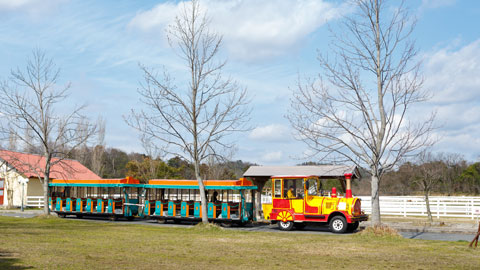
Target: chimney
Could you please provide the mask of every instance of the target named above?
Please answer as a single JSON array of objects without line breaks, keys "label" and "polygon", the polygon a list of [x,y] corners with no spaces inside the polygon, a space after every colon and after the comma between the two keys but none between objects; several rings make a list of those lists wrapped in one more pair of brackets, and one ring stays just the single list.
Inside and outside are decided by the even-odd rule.
[{"label": "chimney", "polygon": [[352,198],[351,183],[352,174],[350,173],[345,173],[344,176],[345,176],[346,184],[346,196],[344,197],[348,198]]}]

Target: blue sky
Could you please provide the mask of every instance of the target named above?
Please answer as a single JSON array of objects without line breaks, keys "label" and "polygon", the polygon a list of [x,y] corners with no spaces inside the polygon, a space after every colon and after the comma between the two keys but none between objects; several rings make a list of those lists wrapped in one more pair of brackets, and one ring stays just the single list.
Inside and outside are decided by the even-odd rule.
[{"label": "blue sky", "polygon": [[[94,120],[101,115],[107,120],[106,145],[129,151],[143,151],[137,135],[122,119],[132,108],[139,109],[137,89],[142,77],[138,64],[159,68],[164,66],[174,74],[182,74],[183,67],[166,42],[164,29],[171,21],[178,9],[178,1],[155,1],[21,0],[0,0],[0,79],[7,79],[11,68],[22,67],[34,48],[43,48],[62,70],[61,83],[72,82],[70,103],[88,104],[87,114]],[[304,161],[299,158],[306,149],[302,143],[294,140],[289,123],[284,117],[289,107],[289,99],[298,75],[312,76],[318,73],[317,51],[328,52],[329,36],[327,22],[335,30],[335,24],[342,15],[351,12],[351,8],[342,1],[314,0],[210,0],[202,2],[207,8],[212,19],[212,28],[225,36],[221,56],[229,60],[224,72],[247,88],[252,99],[252,131],[235,136],[237,151],[233,158],[264,164],[293,165]],[[433,150],[438,151],[459,153],[472,162],[478,160],[480,153],[480,2],[464,0],[420,0],[407,1],[413,14],[419,18],[414,36],[424,64],[425,85],[433,94],[433,98],[418,109],[421,114],[436,110],[439,127],[436,134],[440,139]]]}]

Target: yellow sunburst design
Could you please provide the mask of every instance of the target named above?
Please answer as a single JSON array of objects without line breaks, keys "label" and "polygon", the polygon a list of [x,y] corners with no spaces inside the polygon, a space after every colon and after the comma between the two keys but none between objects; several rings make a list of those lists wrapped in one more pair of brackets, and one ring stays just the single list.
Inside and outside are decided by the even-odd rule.
[{"label": "yellow sunburst design", "polygon": [[279,213],[276,218],[277,220],[281,220],[282,222],[293,221],[294,219],[291,213],[287,211],[283,211]]}]

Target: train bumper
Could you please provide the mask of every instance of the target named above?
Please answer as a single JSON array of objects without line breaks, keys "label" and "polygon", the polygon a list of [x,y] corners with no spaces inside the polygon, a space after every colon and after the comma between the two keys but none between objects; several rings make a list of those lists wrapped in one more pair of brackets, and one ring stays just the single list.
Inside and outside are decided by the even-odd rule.
[{"label": "train bumper", "polygon": [[350,218],[351,220],[351,222],[356,222],[367,221],[368,219],[368,215],[364,214],[363,215],[355,216],[354,216]]}]

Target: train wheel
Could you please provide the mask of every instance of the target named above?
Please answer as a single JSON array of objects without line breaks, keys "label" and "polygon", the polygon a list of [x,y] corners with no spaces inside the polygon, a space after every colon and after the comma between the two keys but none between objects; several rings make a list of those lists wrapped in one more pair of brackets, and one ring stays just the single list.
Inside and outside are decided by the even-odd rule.
[{"label": "train wheel", "polygon": [[109,219],[111,221],[116,221],[117,220],[117,216],[113,215],[114,216],[110,216]]},{"label": "train wheel", "polygon": [[276,220],[278,220],[278,226],[281,230],[288,231],[292,230],[294,225],[294,218],[292,214],[288,211],[282,211],[277,215]]},{"label": "train wheel", "polygon": [[347,224],[346,219],[342,216],[336,216],[331,219],[329,227],[330,227],[330,231],[334,233],[342,233],[346,232],[347,228]]},{"label": "train wheel", "polygon": [[59,218],[65,218],[66,216],[66,214],[57,214]]},{"label": "train wheel", "polygon": [[157,223],[161,224],[165,224],[166,222],[166,220],[164,219],[157,219]]},{"label": "train wheel", "polygon": [[133,221],[134,220],[134,216],[128,216],[127,219],[129,221]]},{"label": "train wheel", "polygon": [[79,214],[78,214],[75,216],[79,219],[82,219],[83,217],[83,215]]},{"label": "train wheel", "polygon": [[279,230],[288,231],[292,230],[294,226],[294,222],[293,221],[289,221],[283,222],[284,221],[279,221],[278,223],[278,227],[281,229]]}]

